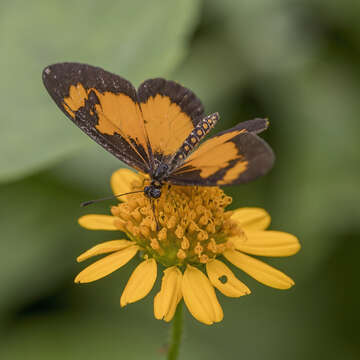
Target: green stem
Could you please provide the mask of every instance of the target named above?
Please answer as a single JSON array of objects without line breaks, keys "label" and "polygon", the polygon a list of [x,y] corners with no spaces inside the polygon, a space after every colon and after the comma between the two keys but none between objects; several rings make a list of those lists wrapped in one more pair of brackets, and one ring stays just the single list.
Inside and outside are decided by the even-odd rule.
[{"label": "green stem", "polygon": [[173,319],[171,335],[171,340],[169,348],[167,360],[176,360],[178,357],[180,344],[181,342],[181,338],[183,327],[183,316],[182,307],[183,301],[180,301],[178,305]]}]

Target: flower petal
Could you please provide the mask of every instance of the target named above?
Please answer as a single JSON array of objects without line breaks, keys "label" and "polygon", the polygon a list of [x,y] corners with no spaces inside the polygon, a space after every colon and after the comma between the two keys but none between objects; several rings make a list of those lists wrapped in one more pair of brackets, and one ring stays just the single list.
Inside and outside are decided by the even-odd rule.
[{"label": "flower petal", "polygon": [[188,264],[183,276],[182,289],[184,300],[190,312],[197,320],[206,324],[210,325],[223,319],[223,311],[217,299],[214,289],[206,275],[198,269]]},{"label": "flower petal", "polygon": [[245,231],[246,239],[234,237],[230,239],[234,244],[236,249],[249,254],[264,256],[278,256],[280,257],[293,255],[299,251],[301,246],[297,238],[293,235],[285,232],[275,231]]},{"label": "flower petal", "polygon": [[137,301],[145,297],[152,289],[156,279],[157,275],[157,265],[155,259],[148,259],[139,264],[133,272],[130,277],[121,297],[120,302],[122,307],[126,306],[128,303],[132,303]]},{"label": "flower petal", "polygon": [[165,315],[164,320],[164,321],[169,322],[172,320],[175,314],[177,307],[179,303],[182,298],[181,285],[181,281],[180,284],[180,288],[177,299],[174,302],[171,308],[169,308],[169,310],[167,314]]},{"label": "flower petal", "polygon": [[270,215],[262,208],[249,207],[247,208],[242,208],[236,209],[231,217],[232,220],[236,221],[241,228],[245,230],[264,230],[270,225],[271,219]]},{"label": "flower petal", "polygon": [[244,254],[238,251],[234,250],[226,250],[223,254],[227,260],[261,283],[273,288],[282,289],[288,289],[294,285],[294,281],[289,277],[280,271],[259,260]]},{"label": "flower petal", "polygon": [[81,262],[89,258],[94,256],[111,252],[118,251],[125,248],[135,244],[134,242],[126,240],[111,240],[113,241],[108,241],[97,245],[91,248],[80,255],[77,259],[78,262]]},{"label": "flower petal", "polygon": [[[112,174],[110,182],[114,195],[116,195],[133,191],[133,184],[136,183],[142,184],[142,179],[140,175],[129,169],[123,168],[116,171]],[[125,201],[127,197],[123,196],[118,198],[119,201]]]},{"label": "flower petal", "polygon": [[107,215],[91,214],[89,215],[85,215],[81,217],[78,219],[78,223],[83,227],[90,230],[119,230],[114,226],[114,221],[117,217]]},{"label": "flower petal", "polygon": [[123,249],[105,257],[99,260],[87,267],[77,275],[74,281],[77,283],[86,283],[94,281],[104,277],[108,275],[123,266],[133,258],[139,249],[138,246],[131,246]]},{"label": "flower petal", "polygon": [[[245,295],[250,294],[250,290],[246,285],[236,278],[232,271],[222,262],[216,259],[211,261],[206,264],[206,270],[211,283],[221,292],[225,295],[229,297],[239,297]],[[221,280],[223,278],[225,282]]]},{"label": "flower petal", "polygon": [[161,290],[157,294],[154,299],[154,315],[156,319],[163,319],[168,322],[171,321],[175,313],[178,304],[182,297],[181,290],[182,274],[180,270],[175,266],[168,268],[164,271],[164,275],[162,279]]}]

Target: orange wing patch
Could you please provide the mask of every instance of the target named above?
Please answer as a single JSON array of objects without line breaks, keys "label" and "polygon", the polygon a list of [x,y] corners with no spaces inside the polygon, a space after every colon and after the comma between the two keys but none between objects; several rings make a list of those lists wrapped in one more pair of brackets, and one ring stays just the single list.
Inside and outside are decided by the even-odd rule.
[{"label": "orange wing patch", "polygon": [[167,155],[171,155],[177,150],[178,150],[194,127],[193,123],[189,115],[182,111],[179,105],[171,101],[170,97],[158,94],[154,97],[152,96],[148,98],[146,102],[140,104],[147,134],[153,151]]},{"label": "orange wing patch", "polygon": [[234,131],[228,132],[224,134],[221,136],[216,136],[208,140],[202,145],[201,145],[199,149],[189,157],[189,161],[192,158],[196,158],[206,153],[210,150],[212,150],[217,146],[222,144],[243,132],[245,132],[245,130],[236,130]]},{"label": "orange wing patch", "polygon": [[[182,173],[188,171],[192,171],[191,168],[194,168],[200,169],[200,176],[203,178],[207,178],[220,170],[229,166],[231,161],[236,160],[240,160],[244,157],[239,153],[235,143],[228,141],[246,130],[237,130],[225,134],[221,136],[210,139],[200,146],[199,149],[189,156],[188,160],[186,163],[186,167],[182,172],[181,168],[175,173]],[[244,161],[242,166],[246,166]],[[189,165],[190,168],[186,169]],[[219,148],[220,144],[222,148]]]},{"label": "orange wing patch", "polygon": [[95,104],[95,109],[98,116],[98,125],[95,127],[103,134],[113,135],[116,133],[128,139],[131,133],[131,137],[137,139],[142,144],[146,144],[144,127],[139,105],[133,101],[130,97],[122,93],[117,94],[109,92],[100,93],[96,89],[89,89],[89,92],[93,90],[99,99],[99,104]]},{"label": "orange wing patch", "polygon": [[69,114],[72,118],[75,118],[75,112],[79,110],[81,107],[85,106],[85,102],[88,98],[88,93],[80,82],[76,86],[72,85],[69,90],[69,97],[64,98],[64,104],[66,105],[64,108]]},{"label": "orange wing patch", "polygon": [[233,182],[243,173],[247,170],[248,166],[248,161],[240,161],[237,163],[231,169],[230,167],[224,175],[223,178],[217,181],[217,185],[222,185],[229,184]]},{"label": "orange wing patch", "polygon": [[98,117],[98,123],[95,127],[101,134],[110,135],[118,134],[129,142],[133,148],[132,139],[137,144],[142,146],[147,152],[147,144],[145,134],[144,124],[138,103],[136,103],[127,95],[123,93],[101,92],[94,88],[85,89],[81,83],[75,85],[71,85],[69,92],[69,97],[64,98],[65,109],[74,119],[76,111],[85,106],[85,101],[89,99],[89,94],[93,91],[96,95],[99,102],[94,104],[94,109]]}]

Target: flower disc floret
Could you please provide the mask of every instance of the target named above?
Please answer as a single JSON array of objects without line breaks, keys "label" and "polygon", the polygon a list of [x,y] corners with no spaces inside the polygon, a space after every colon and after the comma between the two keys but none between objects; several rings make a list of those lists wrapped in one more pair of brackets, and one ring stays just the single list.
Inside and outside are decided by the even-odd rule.
[{"label": "flower disc floret", "polygon": [[[233,249],[233,245],[229,238],[233,236],[241,237],[243,233],[237,223],[231,219],[232,212],[224,210],[232,201],[231,197],[225,195],[221,189],[216,187],[174,186],[170,187],[165,185],[160,199],[156,200],[153,208],[150,200],[141,193],[129,195],[127,201],[112,207],[111,211],[115,219],[115,225],[119,230],[123,231],[151,257],[166,267],[175,266],[206,264],[220,254],[226,250]],[[146,182],[146,178],[142,183],[137,182],[132,186],[131,191],[135,191],[142,188]]]}]

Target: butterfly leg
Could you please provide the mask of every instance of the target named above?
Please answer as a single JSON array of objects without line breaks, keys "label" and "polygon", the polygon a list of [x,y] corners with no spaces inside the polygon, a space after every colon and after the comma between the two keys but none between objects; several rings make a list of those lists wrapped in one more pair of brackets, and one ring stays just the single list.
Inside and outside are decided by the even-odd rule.
[{"label": "butterfly leg", "polygon": [[150,199],[150,200],[152,208],[153,214],[156,224],[156,231],[159,231],[160,230],[160,226],[158,220],[156,216],[155,209],[155,199],[151,198]]}]

